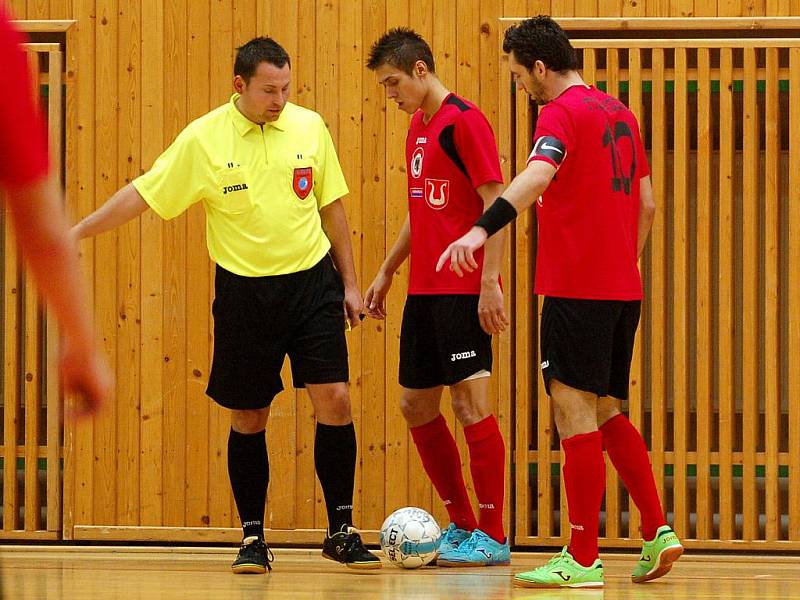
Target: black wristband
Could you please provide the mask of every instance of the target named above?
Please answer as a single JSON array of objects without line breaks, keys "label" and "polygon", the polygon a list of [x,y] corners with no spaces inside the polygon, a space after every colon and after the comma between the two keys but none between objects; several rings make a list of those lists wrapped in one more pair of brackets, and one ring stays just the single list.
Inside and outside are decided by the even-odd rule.
[{"label": "black wristband", "polygon": [[519,215],[513,205],[500,195],[495,201],[483,214],[475,223],[474,226],[483,228],[487,232],[487,236],[490,237],[496,233],[506,225],[514,220]]}]

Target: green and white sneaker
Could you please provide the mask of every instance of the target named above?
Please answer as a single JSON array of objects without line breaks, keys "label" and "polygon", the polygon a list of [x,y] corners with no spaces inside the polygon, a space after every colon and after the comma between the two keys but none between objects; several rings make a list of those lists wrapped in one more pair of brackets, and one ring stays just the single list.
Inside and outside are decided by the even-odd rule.
[{"label": "green and white sneaker", "polygon": [[553,558],[545,565],[530,571],[518,573],[514,577],[514,585],[522,587],[535,588],[560,588],[564,587],[577,588],[589,588],[600,587],[604,586],[603,567],[599,557],[591,566],[586,567],[576,562],[565,546],[560,553]]},{"label": "green and white sneaker", "polygon": [[675,533],[667,524],[658,528],[655,538],[651,541],[644,541],[643,547],[640,558],[631,576],[633,583],[643,583],[661,577],[670,571],[674,562],[682,555],[684,549]]}]

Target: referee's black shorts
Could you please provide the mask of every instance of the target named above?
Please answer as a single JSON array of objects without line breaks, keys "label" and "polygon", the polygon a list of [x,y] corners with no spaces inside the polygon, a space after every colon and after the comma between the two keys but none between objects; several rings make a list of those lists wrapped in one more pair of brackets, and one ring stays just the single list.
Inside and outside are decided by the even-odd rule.
[{"label": "referee's black shorts", "polygon": [[610,396],[624,400],[628,399],[630,369],[636,332],[640,315],[641,301],[615,301],[546,297],[543,304],[540,339],[541,347],[541,368],[547,394],[550,395],[550,381],[555,379],[570,387],[602,396]]},{"label": "referee's black shorts", "polygon": [[257,409],[269,406],[274,396],[283,389],[280,373],[286,354],[290,359],[294,387],[303,387],[307,383],[314,384],[347,382],[349,377],[343,303],[344,293],[342,281],[330,258],[327,254],[319,263],[307,270],[284,275],[257,277],[245,277],[234,274],[216,265],[215,296],[212,309],[214,320],[214,352],[207,393],[218,404],[230,409]]}]

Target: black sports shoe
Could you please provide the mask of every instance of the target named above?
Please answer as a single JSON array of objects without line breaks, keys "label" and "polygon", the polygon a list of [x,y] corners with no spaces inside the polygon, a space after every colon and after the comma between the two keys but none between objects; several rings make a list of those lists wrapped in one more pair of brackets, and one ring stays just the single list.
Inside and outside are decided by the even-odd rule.
[{"label": "black sports shoe", "polygon": [[237,557],[231,566],[232,570],[235,574],[262,574],[272,569],[270,563],[274,561],[274,556],[265,541],[255,536],[251,536],[244,539]]},{"label": "black sports shoe", "polygon": [[380,569],[382,564],[379,558],[368,551],[364,546],[359,533],[355,528],[345,526],[342,531],[330,536],[326,536],[323,544],[322,557],[345,564],[348,568],[359,569]]}]

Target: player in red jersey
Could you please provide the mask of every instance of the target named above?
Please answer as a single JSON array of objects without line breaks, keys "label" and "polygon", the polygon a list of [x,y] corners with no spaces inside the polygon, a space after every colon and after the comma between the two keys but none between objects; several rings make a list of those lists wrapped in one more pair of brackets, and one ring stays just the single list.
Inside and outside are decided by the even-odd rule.
[{"label": "player in red jersey", "polygon": [[541,106],[528,165],[467,234],[449,246],[436,264],[439,271],[449,260],[452,271],[469,276],[478,266],[474,253],[497,231],[536,201],[539,222],[535,293],[545,296],[541,322],[541,368],[547,391],[554,405],[555,418],[565,456],[563,472],[571,529],[570,545],[544,567],[516,575],[515,584],[528,587],[594,587],[603,585],[603,569],[597,553],[599,512],[605,488],[604,446],[641,513],[644,550],[631,578],[639,583],[665,575],[683,550],[675,534],[666,523],[656,489],[647,450],[641,435],[620,411],[620,402],[628,397],[629,372],[643,291],[637,261],[645,244],[655,212],[648,165],[636,118],[620,101],[585,83],[577,71],[577,57],[564,31],[549,17],[539,16],[507,30],[504,43],[514,81]]},{"label": "player in red jersey", "polygon": [[[369,315],[380,320],[386,317],[385,299],[397,268],[410,256],[410,281],[401,330],[399,382],[403,388],[400,404],[426,472],[447,508],[451,522],[443,536],[438,561],[439,566],[467,566],[509,564],[510,552],[503,525],[505,446],[487,394],[492,364],[491,335],[501,332],[507,324],[499,275],[504,240],[500,236],[487,244],[486,252],[476,254],[476,270],[462,278],[451,272],[440,278],[435,272],[436,260],[449,241],[470,226],[502,190],[502,178],[495,140],[490,124],[475,105],[448,91],[436,75],[431,48],[417,33],[404,27],[387,32],[372,46],[368,65],[397,107],[412,116],[406,143],[409,213],[398,237],[366,293],[365,304]],[[454,412],[463,426],[470,454],[470,468],[481,513],[476,521],[461,472],[461,459],[452,433],[439,410],[443,386],[450,386]]]},{"label": "player in red jersey", "polygon": [[111,385],[111,375],[107,364],[99,349],[88,307],[86,290],[77,260],[78,252],[74,241],[70,238],[61,196],[48,172],[47,141],[42,121],[35,106],[26,55],[20,46],[24,37],[13,28],[0,3],[0,89],[5,90],[0,96],[0,190],[4,191],[17,242],[41,291],[57,318],[61,335],[59,369],[64,390],[80,393],[79,404],[73,411],[77,415],[93,413],[108,395]]}]

